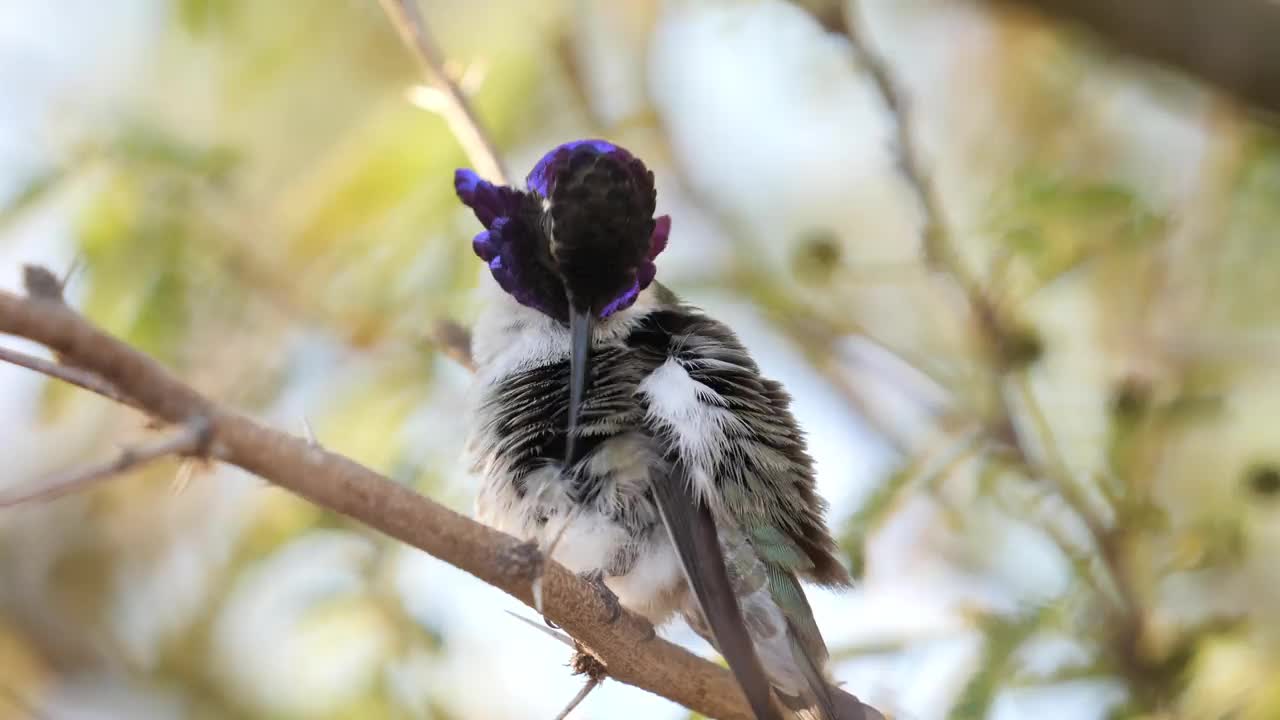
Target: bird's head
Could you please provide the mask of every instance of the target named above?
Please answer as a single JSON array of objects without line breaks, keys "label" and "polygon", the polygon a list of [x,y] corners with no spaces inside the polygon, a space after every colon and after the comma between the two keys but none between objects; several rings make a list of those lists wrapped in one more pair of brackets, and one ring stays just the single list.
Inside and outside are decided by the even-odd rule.
[{"label": "bird's head", "polygon": [[485,228],[472,242],[476,254],[487,263],[496,282],[517,301],[567,325],[571,336],[571,372],[569,422],[570,460],[574,459],[574,432],[587,381],[594,323],[630,306],[656,276],[655,258],[665,248],[670,228],[669,216],[654,217],[656,194],[653,173],[627,150],[602,140],[583,140],[564,144],[548,152],[528,175],[525,190],[485,182],[469,169],[459,169],[455,176],[455,191]]}]

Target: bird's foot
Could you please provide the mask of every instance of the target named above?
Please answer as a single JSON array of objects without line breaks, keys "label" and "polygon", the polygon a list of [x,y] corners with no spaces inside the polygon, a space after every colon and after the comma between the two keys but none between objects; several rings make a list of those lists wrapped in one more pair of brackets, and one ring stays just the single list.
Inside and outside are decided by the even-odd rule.
[{"label": "bird's foot", "polygon": [[622,612],[622,606],[617,596],[607,585],[604,581],[604,573],[600,570],[596,570],[578,574],[581,578],[590,584],[605,605],[609,615],[605,624],[613,624],[621,618]]},{"label": "bird's foot", "polygon": [[500,553],[500,560],[503,573],[517,579],[526,579],[530,581],[533,606],[542,615],[542,580],[547,560],[536,542],[524,542],[508,547]]}]

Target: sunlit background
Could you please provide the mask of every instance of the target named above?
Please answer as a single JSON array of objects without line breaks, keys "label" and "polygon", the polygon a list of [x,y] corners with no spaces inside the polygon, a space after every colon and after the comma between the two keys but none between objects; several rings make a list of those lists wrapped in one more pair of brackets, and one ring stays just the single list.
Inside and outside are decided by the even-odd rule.
[{"label": "sunlit background", "polygon": [[[658,175],[658,207],[675,221],[658,279],[735,327],[767,371],[792,391],[857,588],[812,596],[839,681],[897,719],[1280,718],[1280,374],[1280,139],[1225,100],[1181,77],[1127,61],[1082,32],[963,0],[867,0],[858,4],[861,32],[909,98],[911,149],[924,165],[946,228],[928,248],[920,196],[899,169],[898,124],[844,36],[827,32],[802,6],[775,0],[572,2],[425,0],[425,19],[517,177],[551,146],[583,136],[607,137],[639,154]],[[468,372],[438,351],[436,323],[474,318],[481,265],[469,248],[478,225],[452,194],[452,170],[467,163],[414,64],[374,0],[0,0],[0,287],[18,288],[22,262],[70,272],[68,299],[101,326],[150,352],[206,394],[344,453],[452,507],[468,512],[475,489],[460,461]],[[566,648],[504,614],[525,607],[457,570],[235,470],[160,463],[59,501],[0,510],[0,719],[108,718],[552,718],[578,690]],[[0,489],[33,482],[152,436],[141,416],[25,370],[0,364]],[[572,717],[685,719],[689,711],[639,690],[608,681]],[[703,654],[711,650],[679,624],[663,632]]]}]

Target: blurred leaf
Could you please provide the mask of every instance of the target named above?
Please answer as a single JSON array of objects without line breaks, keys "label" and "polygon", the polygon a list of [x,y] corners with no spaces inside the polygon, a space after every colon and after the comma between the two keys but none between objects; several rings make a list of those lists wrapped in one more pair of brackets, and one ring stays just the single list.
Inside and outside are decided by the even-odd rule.
[{"label": "blurred leaf", "polygon": [[978,671],[970,679],[948,717],[952,720],[985,720],[997,695],[1016,670],[1016,656],[1025,643],[1043,626],[1050,613],[1050,606],[1043,606],[1023,615],[1011,617],[988,616],[979,624],[985,638],[985,645],[980,658],[976,664]]},{"label": "blurred leaf", "polygon": [[891,472],[876,488],[857,511],[842,524],[838,539],[840,547],[849,561],[850,570],[854,578],[860,578],[865,571],[865,548],[875,530],[899,507],[902,494],[920,470],[914,463],[908,463]]},{"label": "blurred leaf", "polygon": [[1258,646],[1257,641],[1244,632],[1207,637],[1196,648],[1190,686],[1180,707],[1187,717],[1209,717],[1236,718],[1240,720],[1270,720],[1280,708],[1280,693],[1276,689],[1280,676],[1269,659],[1269,653]]},{"label": "blurred leaf", "polygon": [[1280,229],[1280,133],[1267,130],[1254,133],[1230,198],[1224,227],[1217,233],[1210,271],[1214,300],[1222,320],[1234,326],[1256,326],[1264,323],[1273,328],[1280,319],[1280,304],[1277,300],[1277,286],[1265,272],[1257,272],[1258,268],[1280,267],[1280,243],[1275,241]]},{"label": "blurred leaf", "polygon": [[206,179],[216,184],[224,183],[241,162],[238,152],[229,146],[221,145],[206,146],[183,140],[176,135],[160,127],[146,123],[126,124],[107,148],[120,162],[135,164],[134,170],[149,172],[176,172],[191,177]]},{"label": "blurred leaf", "polygon": [[933,452],[927,448],[891,472],[862,505],[843,525],[836,539],[849,559],[852,573],[858,578],[865,570],[864,549],[872,534],[887,521],[906,500],[908,492],[922,487],[936,495],[940,490],[940,484],[981,448],[977,433],[968,433],[960,438],[945,436],[940,438],[938,448]]},{"label": "blurred leaf", "polygon": [[199,35],[225,26],[229,23],[239,3],[234,0],[177,0],[177,6],[179,21],[185,30],[195,35]]},{"label": "blurred leaf", "polygon": [[405,440],[401,431],[409,415],[424,401],[430,376],[418,368],[392,368],[343,393],[331,411],[323,417],[317,427],[317,434],[328,447],[370,467],[384,471],[395,464]]},{"label": "blurred leaf", "polygon": [[69,169],[65,167],[57,167],[37,174],[28,179],[0,210],[0,232],[5,231],[27,211],[42,202],[60,187],[69,176]]},{"label": "blurred leaf", "polygon": [[3,713],[9,708],[38,708],[45,704],[44,696],[51,688],[56,679],[53,669],[47,666],[41,655],[38,645],[33,644],[27,634],[4,614],[0,613],[0,668],[5,669],[0,679],[0,717],[14,717]]},{"label": "blurred leaf", "polygon": [[187,327],[186,286],[183,263],[186,229],[181,220],[187,196],[174,188],[146,188],[136,179],[117,175],[88,207],[81,219],[81,246],[86,261],[89,289],[84,305],[85,312],[107,330],[172,364]]},{"label": "blurred leaf", "polygon": [[829,229],[822,228],[809,231],[793,244],[795,248],[792,260],[792,271],[801,281],[820,285],[829,283],[838,270],[841,262],[842,249],[837,235]]},{"label": "blurred leaf", "polygon": [[279,488],[267,487],[259,495],[259,501],[254,513],[252,522],[248,526],[241,540],[240,551],[245,558],[260,558],[274,551],[289,540],[318,525],[326,512],[313,503]]},{"label": "blurred leaf", "polygon": [[108,607],[112,588],[113,558],[110,549],[102,544],[77,548],[63,554],[57,558],[50,581],[51,600],[58,603],[68,618],[78,626],[86,628],[98,628]]},{"label": "blurred leaf", "polygon": [[1022,261],[1031,272],[1032,282],[1023,292],[1042,286],[1108,252],[1150,242],[1161,237],[1164,227],[1162,219],[1145,206],[1132,189],[1112,183],[1073,178],[1053,169],[1046,170],[1030,164],[1022,169],[1011,182],[1004,198],[997,202],[992,221],[992,229],[999,234],[1005,248]]}]

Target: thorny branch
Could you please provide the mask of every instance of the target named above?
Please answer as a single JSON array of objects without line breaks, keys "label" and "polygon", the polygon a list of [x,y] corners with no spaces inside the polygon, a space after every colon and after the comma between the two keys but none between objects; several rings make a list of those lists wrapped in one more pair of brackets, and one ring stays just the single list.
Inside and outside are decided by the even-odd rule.
[{"label": "thorny branch", "polygon": [[[533,569],[544,562],[516,539],[460,515],[351,460],[318,447],[301,438],[270,428],[216,403],[187,386],[146,355],[98,329],[62,302],[0,292],[0,331],[47,346],[69,364],[94,375],[127,396],[154,419],[183,426],[198,417],[208,422],[207,446],[215,458],[254,473],[321,506],[351,518],[465,570],[532,607]],[[557,563],[546,561],[542,578],[543,614],[578,640],[605,665],[610,677],[662,696],[709,717],[746,720],[752,716],[739,688],[728,671],[656,636],[648,622],[628,612],[611,623],[611,610],[592,587]],[[838,693],[858,712],[864,707],[846,693]],[[863,716],[874,719],[880,715],[868,707]]]},{"label": "thorny branch", "polygon": [[555,720],[565,720],[574,709],[597,687],[603,682],[603,677],[589,677],[583,687],[566,706],[555,718]]},{"label": "thorny branch", "polygon": [[210,437],[210,426],[204,418],[196,416],[171,436],[145,445],[124,448],[116,458],[97,465],[69,470],[32,484],[31,489],[20,489],[11,493],[0,494],[0,508],[10,507],[26,503],[50,501],[82,490],[93,484],[161,459],[176,456],[201,456],[206,453]]}]

